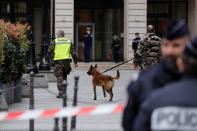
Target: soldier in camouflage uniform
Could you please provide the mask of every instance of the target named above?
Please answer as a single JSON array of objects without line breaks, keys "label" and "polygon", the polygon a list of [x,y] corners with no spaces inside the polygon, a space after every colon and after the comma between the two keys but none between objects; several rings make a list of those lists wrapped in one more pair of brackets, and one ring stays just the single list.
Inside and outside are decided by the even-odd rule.
[{"label": "soldier in camouflage uniform", "polygon": [[147,28],[147,33],[144,38],[140,41],[136,54],[134,57],[134,64],[136,69],[138,65],[142,68],[140,69],[146,69],[155,64],[159,62],[160,60],[161,53],[160,50],[161,42],[161,38],[155,35],[154,31],[154,27],[153,25],[149,25]]},{"label": "soldier in camouflage uniform", "polygon": [[59,96],[58,94],[57,98],[62,98],[63,91],[62,90],[62,86],[63,80],[67,80],[67,75],[70,73],[71,69],[70,63],[72,62],[70,55],[71,54],[74,61],[74,64],[76,68],[77,66],[77,57],[75,52],[73,48],[72,47],[72,43],[68,39],[64,37],[64,31],[59,31],[58,34],[58,38],[49,46],[48,51],[49,56],[54,59],[55,65],[54,74],[57,78],[57,87],[59,92]]}]

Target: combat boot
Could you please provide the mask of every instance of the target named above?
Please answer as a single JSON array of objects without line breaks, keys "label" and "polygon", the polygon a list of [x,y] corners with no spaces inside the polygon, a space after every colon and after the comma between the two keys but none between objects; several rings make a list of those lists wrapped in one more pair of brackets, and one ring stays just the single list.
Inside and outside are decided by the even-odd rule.
[{"label": "combat boot", "polygon": [[55,97],[58,98],[63,98],[63,93],[62,92],[58,92],[60,93]]}]

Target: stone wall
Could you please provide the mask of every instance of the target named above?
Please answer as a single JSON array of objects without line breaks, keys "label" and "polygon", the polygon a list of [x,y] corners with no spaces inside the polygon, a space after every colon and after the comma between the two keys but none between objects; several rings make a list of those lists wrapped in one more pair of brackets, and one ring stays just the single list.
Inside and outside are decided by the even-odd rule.
[{"label": "stone wall", "polygon": [[147,14],[147,0],[124,0],[124,35],[124,59],[129,59],[133,57],[132,42],[132,41],[135,36],[135,32],[139,32],[141,37],[143,37],[146,32]]},{"label": "stone wall", "polygon": [[[135,37],[134,32],[139,32],[141,37],[143,37],[146,32],[147,16],[147,0],[124,0],[124,59],[129,59],[133,57],[132,43],[132,39]],[[56,21],[55,27],[55,31],[57,34],[58,30],[64,30],[67,37],[73,41],[74,37],[74,0],[55,0],[55,7],[56,5],[55,12],[55,23]],[[197,6],[197,0],[188,0],[188,22],[192,38],[193,37],[197,34]]]},{"label": "stone wall", "polygon": [[197,0],[188,0],[188,24],[190,29],[191,37],[193,37],[197,35]]},{"label": "stone wall", "polygon": [[58,30],[63,30],[65,32],[65,36],[71,40],[72,42],[74,38],[73,31],[74,33],[74,0],[55,0],[55,31],[57,34]]},{"label": "stone wall", "polygon": [[[139,32],[142,38],[146,31],[147,15],[147,0],[124,0],[124,59],[129,59],[133,57],[132,44],[132,39],[134,38],[134,34],[135,32]],[[67,37],[73,41],[74,37],[73,35],[74,31],[74,0],[55,0],[55,23],[56,21],[55,28],[56,26],[55,30],[56,34],[60,29],[65,31]]]}]

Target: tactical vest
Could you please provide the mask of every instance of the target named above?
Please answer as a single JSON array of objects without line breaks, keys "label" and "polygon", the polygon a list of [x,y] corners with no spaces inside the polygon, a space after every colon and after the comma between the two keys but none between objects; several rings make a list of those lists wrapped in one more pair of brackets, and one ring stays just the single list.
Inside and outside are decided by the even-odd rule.
[{"label": "tactical vest", "polygon": [[54,57],[54,60],[58,60],[71,59],[70,55],[71,41],[66,38],[59,38],[55,39],[55,41],[56,45],[55,43]]}]

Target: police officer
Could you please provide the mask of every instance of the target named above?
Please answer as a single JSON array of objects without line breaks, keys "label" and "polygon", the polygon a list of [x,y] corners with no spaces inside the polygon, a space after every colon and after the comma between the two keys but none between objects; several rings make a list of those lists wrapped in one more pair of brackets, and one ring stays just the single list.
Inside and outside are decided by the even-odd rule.
[{"label": "police officer", "polygon": [[132,48],[134,51],[134,57],[136,55],[137,49],[141,39],[139,33],[137,31],[135,34],[135,38],[133,39]]},{"label": "police officer", "polygon": [[178,71],[176,64],[176,60],[182,53],[185,47],[185,45],[188,40],[188,34],[189,32],[187,26],[183,20],[179,20],[181,21],[173,22],[169,22],[167,26],[165,28],[161,46],[162,59],[160,63],[154,66],[147,70],[142,71],[139,75],[138,79],[130,84],[128,87],[128,102],[124,110],[122,124],[124,131],[130,131],[132,130],[135,119],[141,105],[152,92],[158,89],[163,87],[168,84],[176,81],[180,79],[181,75]]},{"label": "police officer", "polygon": [[161,130],[170,131],[175,130],[177,131],[182,130],[186,131],[193,130],[191,131],[197,130],[197,94],[196,96],[197,88],[197,37],[186,44],[186,47],[183,54],[177,61],[177,65],[180,71],[184,71],[184,74],[180,81],[169,85],[151,94],[151,96],[144,102],[142,106],[139,114],[136,121],[135,131],[153,131]]},{"label": "police officer", "polygon": [[90,50],[92,46],[92,44],[93,36],[91,32],[91,28],[87,27],[86,30],[84,37],[83,36],[84,42],[84,50],[85,62],[90,62]]},{"label": "police officer", "polygon": [[144,38],[141,39],[139,46],[138,46],[136,54],[134,56],[134,65],[136,69],[138,65],[142,68],[140,69],[145,69],[150,67],[155,64],[157,64],[160,60],[161,53],[160,52],[161,38],[155,35],[155,30],[153,25],[148,25],[147,29],[147,33]]},{"label": "police officer", "polygon": [[121,45],[121,41],[119,36],[115,35],[114,37],[113,35],[112,44],[111,46],[112,50],[115,64],[116,62],[117,64],[120,60],[120,53]]},{"label": "police officer", "polygon": [[[70,62],[72,61],[70,55],[71,54],[73,58],[75,67],[77,67],[78,66],[77,61],[77,57],[75,52],[73,48],[72,49],[72,44],[70,40],[65,37],[64,36],[64,31],[59,31],[57,35],[57,39],[55,39],[55,43],[54,41],[49,47],[48,52],[50,54],[54,53],[54,58],[55,66],[54,73],[57,78],[57,87],[59,92],[59,96],[58,94],[57,98],[62,98],[63,91],[62,90],[62,86],[63,80],[67,80],[67,75],[70,73],[71,69]],[[52,56],[51,54],[50,56]]]}]

